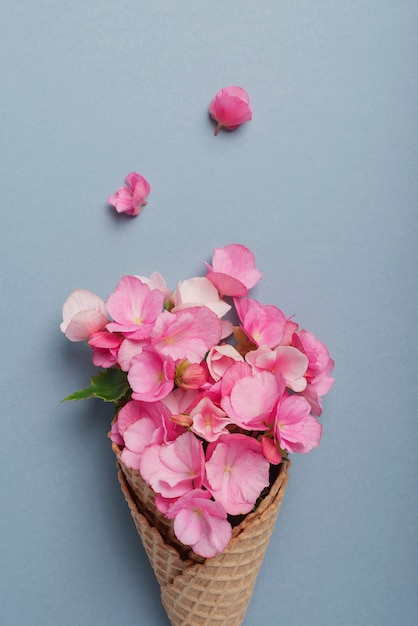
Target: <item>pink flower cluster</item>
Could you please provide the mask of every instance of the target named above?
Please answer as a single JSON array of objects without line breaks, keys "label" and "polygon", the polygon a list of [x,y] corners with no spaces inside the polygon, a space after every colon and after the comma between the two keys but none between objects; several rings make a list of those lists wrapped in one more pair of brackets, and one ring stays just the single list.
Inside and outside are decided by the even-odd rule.
[{"label": "pink flower cluster", "polygon": [[[232,244],[215,251],[206,275],[179,282],[174,292],[169,291],[161,274],[123,277],[106,302],[88,291],[74,290],[64,305],[61,329],[71,341],[86,340],[92,349],[93,363],[104,368],[118,368],[127,373],[130,389],[112,427],[111,438],[122,448],[121,459],[126,465],[139,471],[155,492],[157,506],[166,517],[174,520],[174,530],[179,540],[204,557],[211,557],[224,550],[230,541],[232,529],[229,517],[249,513],[270,481],[270,465],[278,465],[286,453],[307,453],[319,444],[322,428],[318,418],[322,411],[321,397],[331,388],[333,362],[326,347],[310,332],[303,330],[274,305],[264,305],[247,295],[261,277],[252,252],[242,245]],[[236,326],[230,319],[235,312]]]}]

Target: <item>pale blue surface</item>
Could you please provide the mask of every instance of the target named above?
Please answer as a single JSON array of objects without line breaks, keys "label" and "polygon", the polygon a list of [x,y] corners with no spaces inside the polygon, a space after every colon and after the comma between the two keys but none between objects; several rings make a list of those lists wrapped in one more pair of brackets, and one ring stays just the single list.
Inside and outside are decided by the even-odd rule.
[{"label": "pale blue surface", "polygon": [[[260,301],[276,304],[324,341],[335,359],[337,383],[325,403],[323,445],[308,456],[294,458],[289,489],[244,624],[300,626],[413,626],[418,622],[417,569],[417,281],[418,120],[417,53],[418,4],[411,0],[212,2],[18,0],[2,8],[1,68],[2,290],[2,441],[0,607],[3,626],[167,626],[158,588],[120,492],[107,436],[112,409],[99,403],[59,404],[62,397],[86,384],[93,370],[86,347],[68,343],[58,329],[62,303],[73,288],[85,287],[107,298],[122,274],[163,272],[172,288],[180,278],[202,273],[213,248],[240,241],[253,249],[264,278],[255,292]],[[249,91],[255,119],[235,132],[215,137],[206,109],[218,88],[238,83]],[[133,168],[145,175],[153,186],[148,206],[137,220],[116,217],[105,202]]]}]

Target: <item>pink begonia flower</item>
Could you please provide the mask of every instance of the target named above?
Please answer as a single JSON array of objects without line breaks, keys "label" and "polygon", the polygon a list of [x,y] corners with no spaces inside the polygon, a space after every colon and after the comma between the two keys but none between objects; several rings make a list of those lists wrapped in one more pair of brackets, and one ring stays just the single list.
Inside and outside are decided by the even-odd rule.
[{"label": "pink begonia flower", "polygon": [[258,346],[265,344],[270,348],[274,348],[279,345],[283,338],[286,326],[286,318],[280,309],[273,305],[262,305],[256,300],[245,298],[234,300],[237,312],[242,324],[241,327],[247,336]]},{"label": "pink begonia flower", "polygon": [[232,86],[220,90],[212,101],[209,108],[210,115],[217,123],[215,131],[215,137],[223,126],[228,130],[234,130],[239,127],[242,123],[252,120],[252,110],[249,104],[249,95],[242,87]]},{"label": "pink begonia flower", "polygon": [[208,350],[219,342],[221,334],[221,324],[216,314],[205,306],[187,308],[173,313],[165,311],[159,315],[154,324],[151,343],[161,354],[169,356],[177,361],[187,358],[192,363],[200,363]]},{"label": "pink begonia flower", "polygon": [[[267,371],[251,372],[246,375],[240,367],[241,363],[237,363],[226,372],[221,385],[222,396],[221,407],[235,424],[247,430],[266,430],[272,422],[278,401],[285,389],[285,383],[283,378]],[[231,379],[237,371],[238,375],[231,387]]]},{"label": "pink begonia flower", "polygon": [[227,416],[223,410],[218,407],[211,401],[209,397],[203,397],[193,408],[190,413],[192,420],[191,430],[196,434],[208,442],[212,442],[218,439],[221,434],[228,434],[226,426],[232,422]]},{"label": "pink begonia flower", "polygon": [[315,417],[310,414],[311,407],[304,397],[297,395],[284,395],[278,405],[274,423],[275,435],[281,447],[291,453],[307,453],[319,445],[322,432],[322,427]]},{"label": "pink begonia flower", "polygon": [[195,489],[179,498],[166,512],[166,516],[170,519],[174,519],[174,531],[178,539],[185,545],[191,546],[195,553],[205,558],[210,558],[223,551],[230,542],[232,535],[232,527],[228,521],[226,512],[221,503],[213,501],[209,492],[202,489]]},{"label": "pink begonia flower", "polygon": [[246,361],[257,371],[269,371],[273,373],[279,372],[284,378],[286,382],[286,386],[296,392],[304,391],[307,384],[305,376],[308,364],[308,359],[302,352],[291,346],[279,346],[273,350],[264,345],[246,354]]},{"label": "pink begonia flower", "polygon": [[232,515],[246,514],[252,510],[262,490],[269,485],[269,464],[263,454],[261,445],[256,439],[240,434],[220,435],[218,440],[208,445],[206,466],[207,486],[216,501],[221,502],[227,512]]},{"label": "pink begonia flower", "polygon": [[249,290],[260,280],[262,276],[255,266],[255,257],[251,250],[240,244],[231,244],[223,248],[215,248],[211,266],[207,263],[208,272],[207,277],[215,286],[222,296],[232,296],[237,297],[246,296]]},{"label": "pink begonia flower", "polygon": [[[123,423],[119,424],[120,431],[123,427],[123,440],[125,446],[122,451],[121,458],[122,462],[134,469],[139,470],[143,453],[146,447],[156,444],[160,445],[169,441],[174,441],[177,437],[185,432],[184,428],[170,421],[169,416],[169,412],[161,402],[151,403],[137,402],[133,401],[124,406],[131,406],[129,415],[123,417]],[[131,418],[136,411],[138,418],[131,423],[125,424],[126,417]]]},{"label": "pink begonia flower", "polygon": [[174,294],[174,311],[184,307],[197,306],[206,306],[222,318],[232,307],[221,299],[218,291],[212,282],[206,277],[196,277],[191,279],[180,281]]},{"label": "pink begonia flower", "polygon": [[261,442],[263,454],[267,461],[273,465],[277,465],[281,463],[282,459],[282,456],[275,441],[269,437],[264,436],[261,438]]},{"label": "pink begonia flower", "polygon": [[175,441],[166,444],[149,446],[143,451],[140,469],[142,476],[155,492],[160,494],[165,498],[176,498],[194,489],[202,487],[205,471],[205,458],[201,441],[192,432],[186,432],[178,437]]},{"label": "pink begonia flower", "polygon": [[88,342],[89,346],[93,349],[92,361],[94,365],[104,368],[108,368],[114,366],[118,361],[118,352],[122,342],[123,342],[123,337],[117,334],[111,333],[107,330],[103,330],[92,334]]},{"label": "pink begonia flower", "polygon": [[243,358],[235,348],[229,344],[223,344],[218,346],[214,346],[209,352],[206,359],[207,366],[210,374],[215,381],[219,381],[223,376],[227,369],[236,362],[245,360]]},{"label": "pink begonia flower", "polygon": [[63,318],[60,328],[69,340],[74,342],[87,340],[94,333],[103,330],[109,321],[106,315],[105,303],[100,297],[87,290],[81,289],[76,289],[70,295],[64,303],[62,312]]},{"label": "pink begonia flower", "polygon": [[152,290],[137,278],[133,276],[125,276],[119,282],[115,290],[109,297],[106,304],[107,311],[110,314],[114,321],[107,324],[108,330],[112,332],[119,332],[131,339],[143,339],[149,337],[154,327],[155,320],[162,310],[164,302],[164,296],[162,292],[156,289]]},{"label": "pink begonia flower", "polygon": [[141,211],[143,206],[147,205],[147,197],[150,192],[150,186],[147,180],[142,176],[135,172],[131,172],[126,178],[127,185],[119,188],[116,192],[108,198],[108,203],[115,207],[115,208],[118,213],[125,213],[132,216],[137,216]]},{"label": "pink begonia flower", "polygon": [[135,400],[141,400],[147,402],[154,402],[163,398],[174,388],[175,366],[173,361],[170,356],[164,356],[159,353],[151,346],[146,346],[141,353],[133,357],[128,374],[128,380],[133,392],[131,397]]}]

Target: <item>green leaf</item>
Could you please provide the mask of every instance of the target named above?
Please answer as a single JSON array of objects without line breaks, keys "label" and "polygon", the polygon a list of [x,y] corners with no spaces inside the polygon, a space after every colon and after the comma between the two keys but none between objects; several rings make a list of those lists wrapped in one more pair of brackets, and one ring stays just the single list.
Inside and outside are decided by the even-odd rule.
[{"label": "green leaf", "polygon": [[127,374],[121,370],[116,368],[110,368],[91,378],[91,382],[89,386],[66,397],[63,401],[74,400],[81,400],[91,398],[99,398],[107,402],[116,402],[122,398],[129,390],[129,385],[127,379]]}]

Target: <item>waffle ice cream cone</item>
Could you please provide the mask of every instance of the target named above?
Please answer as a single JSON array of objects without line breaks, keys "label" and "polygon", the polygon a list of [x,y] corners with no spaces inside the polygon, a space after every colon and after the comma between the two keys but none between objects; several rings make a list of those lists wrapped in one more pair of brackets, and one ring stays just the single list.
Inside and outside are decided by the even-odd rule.
[{"label": "waffle ice cream cone", "polygon": [[165,518],[155,506],[154,492],[144,481],[138,471],[130,469],[121,463],[119,446],[112,444],[116,456],[120,484],[134,521],[161,589],[162,602],[172,626],[240,626],[244,618],[252,592],[280,507],[288,479],[289,460],[283,460],[279,473],[268,494],[255,511],[247,515],[240,524],[233,528],[232,539],[224,552],[206,560],[195,554],[190,548],[180,543],[174,535],[173,521]]}]

